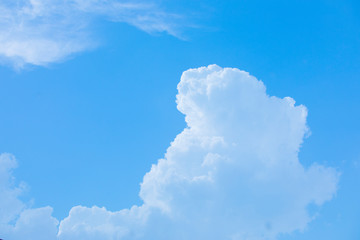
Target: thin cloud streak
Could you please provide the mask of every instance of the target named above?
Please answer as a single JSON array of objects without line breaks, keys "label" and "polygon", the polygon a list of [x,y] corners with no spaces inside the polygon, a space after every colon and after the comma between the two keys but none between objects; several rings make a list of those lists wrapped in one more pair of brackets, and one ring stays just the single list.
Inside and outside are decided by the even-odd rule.
[{"label": "thin cloud streak", "polygon": [[5,1],[0,3],[0,62],[10,64],[17,68],[21,68],[28,64],[44,66],[54,62],[59,62],[65,60],[70,56],[76,53],[95,48],[99,44],[96,40],[96,35],[91,28],[91,23],[97,18],[103,18],[110,21],[127,23],[149,33],[165,32],[176,37],[181,38],[181,34],[179,20],[183,18],[180,15],[168,13],[162,10],[155,3],[145,3],[141,2],[133,3],[111,0],[107,1],[103,0],[95,0],[91,1],[77,0],[64,1],[58,0],[20,0],[16,1]]}]

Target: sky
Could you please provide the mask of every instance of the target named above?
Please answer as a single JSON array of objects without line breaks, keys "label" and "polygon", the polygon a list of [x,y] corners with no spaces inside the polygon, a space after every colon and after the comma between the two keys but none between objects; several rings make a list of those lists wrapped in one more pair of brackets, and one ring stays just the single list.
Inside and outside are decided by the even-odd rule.
[{"label": "sky", "polygon": [[190,239],[279,240],[360,239],[360,126],[360,3],[353,0],[275,1],[219,1],[213,0],[185,1],[153,0],[149,1],[85,0],[5,0],[0,3],[0,238],[7,240],[34,239],[47,240]]}]

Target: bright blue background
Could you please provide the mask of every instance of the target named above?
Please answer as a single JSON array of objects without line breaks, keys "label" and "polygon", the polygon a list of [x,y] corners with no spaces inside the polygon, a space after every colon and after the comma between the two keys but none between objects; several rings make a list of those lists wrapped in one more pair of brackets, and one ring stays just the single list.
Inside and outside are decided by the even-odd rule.
[{"label": "bright blue background", "polygon": [[237,1],[210,1],[162,1],[169,11],[175,11],[189,15],[197,27],[185,29],[183,35],[186,41],[164,34],[150,35],[126,24],[105,22],[98,23],[94,29],[103,46],[95,50],[80,54],[67,61],[44,68],[33,67],[17,72],[8,67],[0,67],[0,134],[0,152],[10,152],[16,156],[20,166],[15,173],[16,179],[25,181],[30,187],[25,199],[33,198],[35,207],[49,205],[54,207],[54,216],[60,219],[66,217],[71,207],[81,204],[87,206],[105,206],[111,210],[117,210],[141,203],[138,197],[139,185],[143,176],[157,160],[162,157],[169,144],[185,125],[182,115],[177,111],[175,102],[176,86],[183,70],[215,63],[223,67],[235,67],[248,71],[266,84],[269,94],[281,97],[290,96],[309,109],[308,121],[312,134],[304,143],[300,153],[300,161],[307,166],[316,161],[337,168],[342,174],[337,195],[333,200],[322,207],[316,221],[312,222],[304,234],[295,233],[280,239],[334,239],[360,239],[360,107],[360,3],[354,0],[274,1],[247,0]]}]

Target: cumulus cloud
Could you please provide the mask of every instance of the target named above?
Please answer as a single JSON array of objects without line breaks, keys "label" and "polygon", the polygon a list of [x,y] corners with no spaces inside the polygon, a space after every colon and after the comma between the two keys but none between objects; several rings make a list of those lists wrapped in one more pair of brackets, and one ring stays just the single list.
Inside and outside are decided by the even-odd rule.
[{"label": "cumulus cloud", "polygon": [[144,177],[141,187],[140,196],[144,202],[142,206],[118,212],[110,212],[103,208],[74,207],[68,217],[60,223],[59,239],[63,240],[78,239],[85,235],[87,239],[232,239],[242,240],[274,239],[280,234],[304,229],[313,218],[306,209],[312,204],[319,205],[331,199],[336,191],[338,173],[333,169],[315,164],[308,168],[301,165],[298,158],[298,152],[304,137],[308,130],[306,123],[307,110],[303,105],[296,106],[292,98],[280,98],[268,96],[264,84],[246,72],[230,68],[221,68],[215,65],[189,70],[183,73],[178,89],[177,102],[178,108],[185,116],[187,126],[175,139],[167,150],[164,158],[159,160]]},{"label": "cumulus cloud", "polygon": [[163,11],[154,3],[142,1],[131,1],[127,2],[119,0],[71,0],[67,1],[59,0],[6,0],[0,2],[0,56],[3,63],[10,62],[16,67],[20,68],[26,64],[41,65],[46,65],[50,63],[60,61],[75,53],[96,47],[97,43],[94,39],[90,26],[95,18],[100,17],[113,21],[120,22],[125,22],[149,33],[158,32],[166,32],[175,36],[180,36],[177,21],[181,18],[179,15],[167,13]]},{"label": "cumulus cloud", "polygon": [[[290,97],[280,98],[267,95],[264,84],[246,72],[231,68],[222,68],[216,65],[205,67],[185,71],[178,86],[177,104],[179,109],[185,116],[187,126],[171,143],[164,156],[145,175],[141,184],[140,196],[143,201],[142,205],[114,212],[109,211],[104,208],[77,206],[72,208],[68,216],[60,222],[57,236],[57,240],[107,240],[132,239],[161,240],[206,239],[253,240],[276,239],[279,235],[305,229],[308,223],[314,219],[307,209],[312,206],[319,206],[333,197],[336,191],[339,174],[334,169],[316,164],[305,168],[297,158],[304,136],[309,131],[306,124],[307,110],[303,105],[295,105],[295,101]],[[49,209],[45,209],[47,214],[44,219],[50,220]]]}]

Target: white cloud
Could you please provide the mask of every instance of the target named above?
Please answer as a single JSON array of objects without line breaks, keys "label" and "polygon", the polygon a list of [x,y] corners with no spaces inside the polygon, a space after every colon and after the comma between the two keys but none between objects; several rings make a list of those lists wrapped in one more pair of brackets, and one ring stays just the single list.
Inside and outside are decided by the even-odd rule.
[{"label": "white cloud", "polygon": [[96,47],[97,43],[92,35],[91,22],[97,17],[105,18],[112,21],[125,22],[130,24],[149,33],[156,32],[166,32],[172,35],[179,36],[177,21],[180,16],[167,13],[159,9],[155,4],[140,2],[132,2],[132,3],[116,0],[93,0],[89,1],[81,0],[71,0],[67,1],[59,0],[6,0],[0,2],[0,56],[3,63],[9,62],[19,69],[26,64],[41,65],[45,65],[63,60],[75,53]]},{"label": "white cloud", "polygon": [[12,170],[17,167],[16,159],[10,154],[1,154],[0,157],[0,238],[12,240],[27,239],[52,240],[56,240],[56,236],[58,229],[58,221],[51,216],[52,208],[48,207],[32,209],[20,200],[19,197],[23,191],[23,186],[18,186],[14,183],[14,179],[12,175]]},{"label": "white cloud", "polygon": [[178,109],[184,114],[188,127],[174,139],[164,156],[145,176],[141,186],[140,196],[144,202],[143,206],[114,213],[98,208],[75,207],[66,219],[61,222],[59,236],[60,240],[80,239],[82,235],[89,239],[236,239],[240,240],[275,239],[277,235],[304,229],[313,218],[306,209],[311,204],[320,205],[332,198],[336,191],[338,173],[333,169],[315,164],[306,170],[298,160],[298,154],[304,135],[308,130],[306,123],[307,110],[303,105],[295,106],[295,101],[288,97],[283,99],[267,96],[264,84],[242,70],[212,66],[189,70],[184,73],[178,86],[179,93],[177,97]]},{"label": "white cloud", "polygon": [[12,155],[8,154],[1,154],[0,157],[0,217],[0,223],[6,223],[12,221],[16,216],[18,214],[24,209],[24,205],[18,198],[20,194],[21,194],[23,190],[23,186],[17,186],[14,184],[14,180],[12,176],[12,170],[17,167],[17,163],[15,159]]},{"label": "white cloud", "polygon": [[[336,192],[339,175],[334,169],[315,164],[306,169],[299,161],[298,153],[305,134],[308,130],[306,124],[307,110],[303,105],[295,106],[295,101],[288,97],[282,99],[268,96],[264,84],[242,70],[212,66],[185,71],[178,86],[179,92],[177,96],[178,109],[185,115],[187,126],[172,142],[163,159],[159,160],[144,177],[141,187],[140,196],[144,204],[115,212],[108,211],[104,208],[76,206],[70,211],[69,216],[60,222],[57,240],[102,240],[135,239],[158,240],[202,239],[217,240],[221,239],[246,240],[275,239],[279,235],[305,229],[308,223],[314,219],[307,209],[312,205],[321,205],[332,198]],[[54,219],[50,217],[50,208],[44,208],[44,220],[50,225],[39,233],[48,229],[53,234]],[[10,238],[6,240],[16,240],[21,238]]]}]

